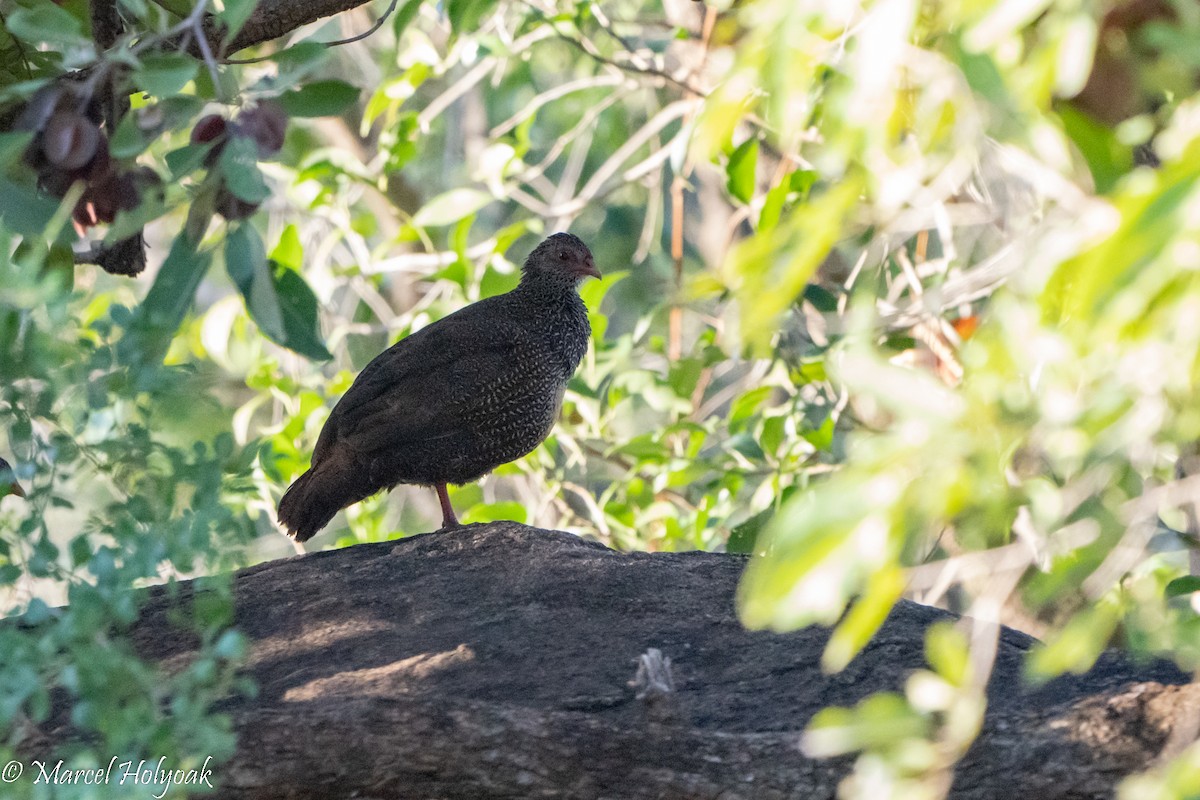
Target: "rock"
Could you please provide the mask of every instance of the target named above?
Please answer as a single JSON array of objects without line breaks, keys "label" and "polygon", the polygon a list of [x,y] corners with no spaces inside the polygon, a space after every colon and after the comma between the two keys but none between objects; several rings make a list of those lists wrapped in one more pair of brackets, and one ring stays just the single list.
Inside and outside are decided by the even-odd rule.
[{"label": "rock", "polygon": [[[235,575],[236,625],[252,641],[246,671],[260,686],[256,699],[230,698],[221,706],[237,727],[240,745],[232,762],[216,770],[222,798],[833,798],[849,760],[807,760],[798,749],[799,735],[814,713],[827,705],[853,705],[874,691],[901,690],[910,671],[923,667],[924,630],[953,614],[902,601],[867,648],[841,674],[823,675],[818,664],[829,631],[815,627],[785,634],[746,631],[734,617],[734,593],[747,559],[723,553],[618,553],[566,533],[493,522],[405,539],[298,556],[245,569]],[[1168,663],[1136,665],[1109,651],[1088,674],[1061,678],[1036,691],[1021,684],[1021,661],[1036,640],[1006,628],[1000,638],[984,731],[957,770],[952,798],[1110,798],[1121,776],[1150,767],[1200,696],[1200,689]],[[131,634],[139,652],[173,670],[186,666],[197,643],[168,622],[172,608],[193,598],[196,584],[184,581],[172,591],[156,588]]]}]

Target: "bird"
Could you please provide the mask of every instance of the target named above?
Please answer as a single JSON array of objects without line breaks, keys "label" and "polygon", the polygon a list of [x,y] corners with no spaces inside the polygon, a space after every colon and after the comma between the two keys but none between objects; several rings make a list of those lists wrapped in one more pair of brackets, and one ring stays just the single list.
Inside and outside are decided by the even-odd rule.
[{"label": "bird", "polygon": [[318,437],[309,468],[284,493],[278,507],[278,523],[298,542],[306,541],[326,526],[339,510],[399,484],[430,486],[437,490],[445,529],[459,526],[446,487],[473,482],[499,466],[531,453],[549,434],[557,418],[566,386],[587,351],[592,329],[578,288],[587,277],[601,277],[587,244],[571,233],[554,233],[532,250],[524,263],[518,285],[511,291],[472,303],[402,339],[368,363],[330,413]]},{"label": "bird", "polygon": [[24,490],[16,480],[15,473],[10,464],[0,456],[0,498],[11,495],[23,498],[26,497]]}]

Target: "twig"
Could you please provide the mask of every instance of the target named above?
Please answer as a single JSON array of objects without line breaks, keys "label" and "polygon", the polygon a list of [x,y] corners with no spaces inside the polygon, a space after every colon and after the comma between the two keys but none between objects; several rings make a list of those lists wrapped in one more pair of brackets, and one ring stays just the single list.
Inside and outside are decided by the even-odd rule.
[{"label": "twig", "polygon": [[591,108],[581,116],[579,122],[556,141],[547,154],[538,164],[513,177],[516,182],[528,183],[544,173],[557,159],[569,143],[579,136],[584,131],[593,126],[600,115],[617,102],[628,96],[628,92],[618,91],[606,98],[602,102]]},{"label": "twig", "polygon": [[907,587],[910,592],[937,590],[932,596],[936,597],[944,593],[944,588],[954,583],[1011,571],[1023,574],[1033,563],[1033,555],[1029,547],[1023,542],[1014,543],[983,551],[971,552],[941,560],[912,567],[907,570]]},{"label": "twig", "polygon": [[573,201],[567,207],[581,210],[598,194],[610,178],[614,176],[625,162],[654,136],[668,125],[687,114],[699,104],[696,100],[678,100],[665,107],[615,151],[596,171]]},{"label": "twig", "polygon": [[931,309],[925,301],[918,299],[903,308],[882,308],[881,322],[886,330],[895,330],[910,327],[928,315],[988,296],[1016,270],[1022,265],[1022,249],[1014,242],[1005,245],[985,260],[958,275],[948,278],[940,287],[940,299],[936,309]]},{"label": "twig", "polygon": [[[397,272],[414,272],[423,273],[447,266],[458,260],[459,254],[453,250],[428,253],[407,253],[380,261],[361,265],[363,274],[371,274]],[[495,253],[497,240],[493,237],[468,248],[465,252],[467,258],[473,260]]]},{"label": "twig", "polygon": [[[575,191],[583,169],[594,134],[594,129],[588,127],[575,141],[559,178],[557,186],[551,198],[551,203],[557,207]],[[576,214],[563,214],[556,218],[550,226],[552,230],[566,230]]]},{"label": "twig", "polygon": [[678,361],[682,354],[682,309],[677,300],[682,287],[683,271],[683,237],[684,191],[685,180],[682,174],[676,174],[673,178],[671,188],[672,217],[671,224],[671,249],[676,299],[669,310],[668,341],[667,355],[670,361]]},{"label": "twig", "polygon": [[[499,55],[493,54],[484,58],[444,92],[427,105],[418,117],[418,124],[421,131],[428,132],[431,122],[484,78],[502,58],[507,58],[508,54]],[[537,42],[550,37],[554,33],[544,28],[540,28],[515,41],[512,46],[512,51],[517,52],[527,49]]]},{"label": "twig", "polygon": [[663,200],[663,182],[661,178],[650,183],[650,197],[643,220],[642,229],[632,261],[638,265],[649,256],[650,250],[655,238],[655,232],[659,226],[658,218]]},{"label": "twig", "polygon": [[574,92],[607,86],[619,86],[627,81],[622,75],[607,74],[584,78],[563,84],[538,95],[513,116],[493,128],[489,135],[492,139],[501,136],[513,129],[526,119],[534,114],[543,106]]}]

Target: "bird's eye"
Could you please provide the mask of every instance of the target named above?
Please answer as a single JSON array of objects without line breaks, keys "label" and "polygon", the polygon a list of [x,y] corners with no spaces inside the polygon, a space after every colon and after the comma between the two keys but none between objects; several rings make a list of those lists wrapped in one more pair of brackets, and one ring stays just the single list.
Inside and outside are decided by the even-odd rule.
[{"label": "bird's eye", "polygon": [[568,259],[568,254],[564,251],[559,251],[559,256],[560,260],[564,260],[564,261]]}]

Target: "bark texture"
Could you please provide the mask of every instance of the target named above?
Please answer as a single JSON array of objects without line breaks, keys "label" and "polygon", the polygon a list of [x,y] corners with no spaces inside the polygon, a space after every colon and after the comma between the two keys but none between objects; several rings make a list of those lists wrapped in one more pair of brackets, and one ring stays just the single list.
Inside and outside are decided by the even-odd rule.
[{"label": "bark texture", "polygon": [[[620,554],[571,535],[508,523],[495,523],[284,559],[245,570],[236,575],[236,625],[253,640],[247,668],[260,687],[258,697],[226,702],[240,736],[235,760],[219,769],[220,796],[235,798],[833,798],[848,761],[809,761],[798,750],[799,733],[817,710],[831,704],[852,705],[874,691],[901,689],[909,672],[923,666],[923,629],[951,614],[902,602],[866,650],[840,675],[822,675],[818,663],[828,632],[814,627],[785,635],[745,631],[734,616],[734,593],[746,559],[726,554]],[[1134,665],[1110,652],[1086,675],[1065,677],[1035,691],[1022,686],[1019,668],[1033,639],[1009,629],[1002,633],[984,732],[957,771],[953,797],[1107,798],[1123,775],[1149,767],[1192,722],[1200,690],[1170,664]],[[195,586],[183,583],[174,593],[154,592],[133,632],[139,651],[171,668],[183,667],[194,652],[194,642],[171,625],[172,608],[191,599]],[[639,656],[654,647],[673,661],[675,691],[640,700],[632,684]]]},{"label": "bark texture", "polygon": [[[251,46],[284,36],[304,25],[365,4],[368,0],[260,0],[242,28],[224,50],[228,55]],[[218,28],[211,24],[211,17],[206,20],[206,26],[211,32],[209,38],[215,50],[221,50],[222,35]]]}]

